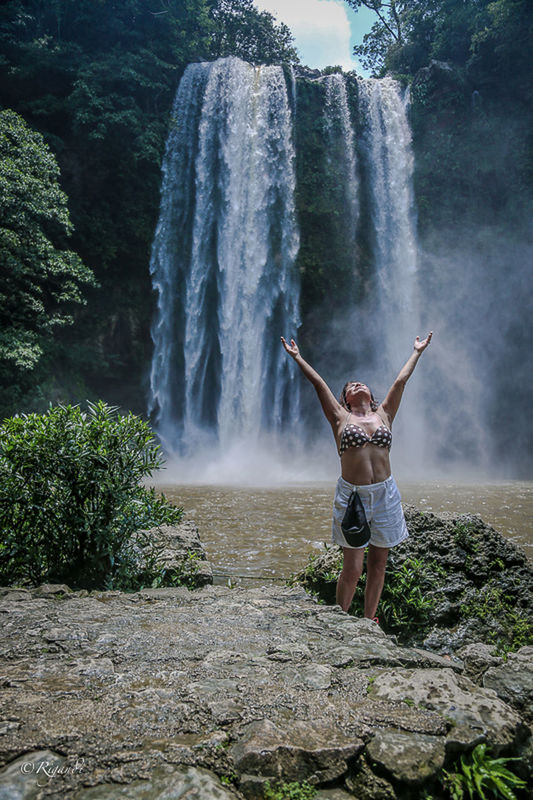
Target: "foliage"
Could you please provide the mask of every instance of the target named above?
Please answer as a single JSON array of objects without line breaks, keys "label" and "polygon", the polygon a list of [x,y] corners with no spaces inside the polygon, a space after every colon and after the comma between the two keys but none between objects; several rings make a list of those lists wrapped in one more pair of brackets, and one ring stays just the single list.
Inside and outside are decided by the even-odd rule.
[{"label": "foliage", "polygon": [[[379,606],[380,621],[387,632],[396,634],[400,637],[412,637],[413,629],[417,629],[417,633],[420,637],[430,624],[432,611],[436,603],[434,592],[438,585],[438,578],[431,568],[418,559],[411,557],[406,558],[401,564],[395,564],[393,555],[388,565],[384,587]],[[364,587],[366,583],[366,572],[361,579],[350,611],[359,617],[364,611]]]},{"label": "foliage", "polygon": [[455,526],[455,531],[454,536],[456,544],[472,554],[479,550],[480,546],[479,536],[476,536],[475,523],[471,522],[458,522]]},{"label": "foliage", "polygon": [[533,621],[527,612],[517,607],[513,597],[504,593],[501,588],[489,585],[483,588],[475,597],[462,603],[460,610],[461,616],[465,618],[476,618],[483,621],[485,628],[489,632],[488,637],[494,644],[498,654],[503,655],[517,650],[524,646],[533,644]]},{"label": "foliage", "polygon": [[472,37],[470,49],[471,53],[470,68],[477,81],[484,87],[496,89],[505,82],[507,89],[514,98],[530,103],[533,98],[533,88],[530,78],[530,70],[531,66],[530,55],[533,37],[533,6],[529,0],[493,0],[487,4],[483,25],[478,25]]},{"label": "foliage", "polygon": [[210,18],[216,23],[211,42],[211,54],[214,58],[230,56],[236,56],[251,63],[298,63],[299,59],[293,44],[293,37],[289,28],[283,23],[276,24],[274,16],[266,11],[258,11],[251,0],[215,0],[210,11]]},{"label": "foliage", "polygon": [[462,756],[456,764],[453,772],[443,771],[444,778],[443,783],[453,800],[462,800],[466,795],[471,799],[486,800],[487,796],[486,792],[490,792],[490,796],[510,800],[517,800],[513,790],[526,787],[526,782],[517,776],[505,766],[509,762],[518,759],[508,758],[492,758],[486,744],[482,743],[476,746],[469,756]]},{"label": "foliage", "polygon": [[364,67],[381,76],[388,71],[413,75],[433,59],[449,61],[460,66],[474,67],[477,77],[499,83],[507,77],[518,78],[520,86],[531,94],[531,86],[528,80],[528,53],[531,47],[532,27],[532,6],[528,0],[406,0],[345,0],[354,9],[364,6],[374,11],[377,18],[370,32],[364,36],[362,44],[353,48]]},{"label": "foliage", "polygon": [[335,547],[326,545],[327,567],[322,561],[317,554],[310,554],[303,570],[290,576],[288,582],[289,587],[300,585],[325,603],[335,603],[335,588],[342,566],[343,559],[342,551]]},{"label": "foliage", "polygon": [[[237,781],[238,777],[236,773],[231,773],[227,775],[221,775],[220,778],[221,783],[226,786],[230,786],[234,785]],[[220,744],[222,745],[217,745],[217,747],[221,747],[228,746],[224,743]]]},{"label": "foliage", "polygon": [[161,466],[162,460],[148,424],[132,414],[118,416],[115,409],[99,402],[85,410],[71,406],[50,408],[44,415],[31,414],[6,419],[0,428],[0,581],[4,583],[27,581],[38,584],[44,581],[65,582],[72,586],[101,587],[108,585],[121,565],[120,553],[130,536],[140,528],[179,521],[182,512],[140,485],[140,481]]},{"label": "foliage", "polygon": [[299,782],[280,783],[274,789],[268,780],[265,784],[264,796],[265,800],[311,800],[315,796],[317,791],[315,787],[306,782],[298,783]]},{"label": "foliage", "polygon": [[21,381],[21,373],[33,370],[43,353],[44,345],[55,329],[72,323],[72,306],[86,302],[80,290],[83,284],[94,285],[93,274],[73,251],[66,249],[65,242],[72,232],[65,193],[59,187],[59,170],[56,160],[39,133],[31,130],[20,116],[10,110],[1,110],[0,115],[0,258],[3,268],[0,284],[0,385],[5,392],[6,384],[12,391],[13,383]]},{"label": "foliage", "polygon": [[[439,574],[438,566],[434,564],[427,565],[417,558],[409,557],[399,564],[395,562],[394,554],[390,556],[384,586],[378,610],[380,622],[388,633],[396,634],[399,638],[412,639],[414,629],[420,638],[431,624],[431,613],[436,604],[436,592],[442,578]],[[290,585],[299,584],[326,602],[331,603],[335,602],[335,588],[342,566],[342,552],[332,547],[326,572],[315,554],[309,557],[303,573],[291,576]],[[364,594],[366,583],[366,570],[359,580],[349,613],[359,617],[364,614]]]}]

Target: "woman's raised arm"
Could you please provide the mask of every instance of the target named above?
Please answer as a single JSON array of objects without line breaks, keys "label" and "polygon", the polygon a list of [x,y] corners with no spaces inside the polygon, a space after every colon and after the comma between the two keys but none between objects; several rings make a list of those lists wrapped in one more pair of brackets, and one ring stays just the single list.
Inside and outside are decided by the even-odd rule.
[{"label": "woman's raised arm", "polygon": [[434,332],[430,332],[426,338],[422,340],[417,336],[415,340],[412,354],[402,368],[389,390],[386,397],[382,403],[381,407],[387,416],[390,424],[391,424],[398,410],[406,383],[413,372],[422,353],[430,343]]},{"label": "woman's raised arm", "polygon": [[322,378],[302,357],[298,347],[293,338],[289,345],[282,335],[281,342],[286,351],[294,360],[297,363],[305,377],[312,383],[316,391],[324,413],[331,425],[335,428],[344,409],[335,397],[326,383]]}]

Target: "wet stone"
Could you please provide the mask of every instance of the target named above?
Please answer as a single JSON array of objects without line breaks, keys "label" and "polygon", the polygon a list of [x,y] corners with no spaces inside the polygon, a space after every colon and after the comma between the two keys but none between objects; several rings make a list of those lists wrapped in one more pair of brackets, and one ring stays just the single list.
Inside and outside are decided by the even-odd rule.
[{"label": "wet stone", "polygon": [[491,667],[496,667],[503,664],[503,659],[495,654],[495,647],[481,642],[476,642],[459,649],[458,654],[464,662],[465,672],[466,676],[477,683],[481,683],[483,674]]},{"label": "wet stone", "polygon": [[65,584],[42,584],[33,590],[32,591],[32,596],[38,598],[36,597],[66,596],[75,594],[69,586]]},{"label": "wet stone", "polygon": [[371,763],[374,762],[384,769],[394,780],[412,785],[419,785],[439,772],[445,761],[445,745],[443,737],[433,737],[422,734],[395,730],[378,731],[367,747],[367,756]]},{"label": "wet stone", "polygon": [[266,718],[246,726],[239,741],[229,749],[237,771],[268,777],[282,778],[286,781],[307,781],[311,783],[322,783],[334,780],[347,772],[347,761],[363,750],[364,742],[355,737],[351,739],[342,735],[342,731],[330,720],[318,720],[312,724],[295,720],[288,728],[282,729]]},{"label": "wet stone", "polygon": [[54,776],[58,770],[62,769],[66,758],[49,750],[40,750],[42,751],[28,752],[10,763],[0,771],[0,800],[35,800],[41,786],[54,780]]},{"label": "wet stone", "polygon": [[88,635],[86,631],[78,629],[54,627],[43,632],[42,636],[45,641],[51,643],[61,642],[84,643],[88,640]]},{"label": "wet stone", "polygon": [[12,602],[19,602],[31,599],[31,595],[28,590],[18,589],[11,589],[2,587],[0,590],[0,595],[2,600],[2,604]]},{"label": "wet stone", "polygon": [[372,696],[395,701],[405,700],[438,712],[451,721],[453,725],[462,726],[466,730],[471,729],[472,740],[476,739],[480,732],[484,733],[495,746],[508,746],[512,744],[523,725],[518,714],[500,700],[492,690],[478,687],[465,677],[456,675],[451,669],[435,669],[405,670],[387,671],[377,677],[372,687]]},{"label": "wet stone", "polygon": [[318,791],[313,800],[353,800],[353,794],[349,793],[342,789],[338,788],[333,788],[331,789],[323,789]]},{"label": "wet stone", "polygon": [[222,785],[218,777],[207,770],[190,766],[186,767],[168,767],[158,767],[151,772],[149,780],[142,780],[130,782],[125,785],[104,784],[83,790],[75,795],[74,800],[171,800],[208,800],[235,800],[236,795],[232,790]]},{"label": "wet stone", "polygon": [[354,656],[353,649],[347,646],[342,646],[334,649],[326,656],[327,662],[333,666],[333,667],[342,668],[354,663]]},{"label": "wet stone", "polygon": [[[60,776],[42,789],[42,800],[74,799],[92,787],[95,791],[120,792],[126,797],[160,797],[162,783],[151,780],[165,761],[177,775],[178,765],[206,769],[214,775],[236,775],[236,787],[219,785],[232,796],[260,797],[264,780],[309,781],[322,790],[334,784],[364,798],[357,776],[364,768],[364,746],[382,729],[437,738],[460,751],[482,734],[491,746],[502,747],[516,737],[516,753],[526,740],[525,733],[517,737],[519,715],[492,692],[456,675],[448,660],[400,647],[371,621],[353,619],[339,609],[327,609],[300,591],[273,586],[250,589],[208,586],[191,592],[183,588],[142,591],[133,595],[115,592],[70,596],[66,603],[55,595],[2,604],[10,614],[0,632],[0,675],[4,689],[0,701],[0,720],[4,722],[1,754],[5,762],[41,748],[67,755],[67,762],[82,753],[89,766],[84,774]],[[379,797],[389,800],[395,778],[381,774],[367,780]],[[371,661],[384,655],[394,663],[433,664],[432,668],[405,667]],[[457,704],[455,720],[450,717],[452,704]],[[530,656],[524,650],[517,664]]]},{"label": "wet stone", "polygon": [[393,787],[390,782],[383,777],[375,774],[368,765],[366,758],[361,758],[356,763],[354,770],[347,777],[345,781],[346,786],[357,800],[396,800],[396,794]]},{"label": "wet stone", "polygon": [[304,661],[310,659],[311,655],[311,651],[306,645],[300,644],[295,644],[291,643],[268,648],[267,655],[270,660],[283,662],[296,661]]},{"label": "wet stone", "polygon": [[208,708],[211,713],[218,724],[226,724],[238,720],[242,717],[243,705],[233,701],[234,700],[221,700],[208,703]]},{"label": "wet stone", "polygon": [[219,697],[223,695],[233,695],[238,694],[239,690],[237,681],[226,679],[206,679],[201,681],[190,683],[187,687],[188,693],[195,698],[205,699],[215,697]]},{"label": "wet stone", "polygon": [[533,646],[523,648],[515,653],[510,653],[506,662],[502,661],[500,666],[492,666],[483,674],[483,686],[488,689],[494,690],[500,699],[522,712],[527,720],[533,721]]},{"label": "wet stone", "polygon": [[304,666],[301,670],[301,681],[313,689],[326,689],[330,687],[331,683],[331,670],[326,666],[318,664],[311,664]]}]

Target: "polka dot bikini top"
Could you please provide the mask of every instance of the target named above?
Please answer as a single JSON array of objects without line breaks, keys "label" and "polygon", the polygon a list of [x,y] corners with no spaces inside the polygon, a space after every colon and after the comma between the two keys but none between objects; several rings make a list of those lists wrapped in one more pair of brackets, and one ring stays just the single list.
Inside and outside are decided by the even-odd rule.
[{"label": "polka dot bikini top", "polygon": [[380,425],[373,433],[370,437],[363,428],[353,423],[347,423],[342,432],[340,443],[339,455],[342,455],[345,450],[349,447],[361,447],[368,443],[390,450],[392,442],[392,432],[384,425]]}]

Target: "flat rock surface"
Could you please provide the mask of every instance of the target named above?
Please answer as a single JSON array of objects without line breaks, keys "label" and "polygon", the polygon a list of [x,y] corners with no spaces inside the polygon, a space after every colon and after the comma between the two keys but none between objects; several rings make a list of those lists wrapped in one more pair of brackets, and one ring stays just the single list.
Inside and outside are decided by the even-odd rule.
[{"label": "flat rock surface", "polygon": [[[457,697],[426,707],[420,704],[412,677],[418,673],[445,676],[444,687],[455,686],[472,720],[481,692],[500,713],[503,729],[488,731],[496,737],[513,737],[520,725],[519,717],[492,691],[475,686],[461,677],[461,664],[398,645],[374,623],[349,616],[336,607],[321,606],[301,589],[273,587],[247,589],[208,586],[191,592],[183,588],[152,589],[135,593],[54,591],[54,587],[0,591],[1,634],[0,643],[0,677],[3,689],[0,712],[1,797],[12,798],[46,797],[65,798],[164,797],[165,788],[193,798],[213,779],[221,796],[250,797],[266,779],[307,780],[318,785],[333,780],[354,787],[358,780],[350,771],[379,731],[387,730],[405,745],[401,769],[410,782],[418,782],[416,765],[408,760],[419,741],[432,743],[428,774],[438,765],[452,725],[449,706]],[[54,775],[40,774],[36,784],[36,763],[43,752],[54,754],[61,768]],[[393,683],[398,675],[404,686],[392,697],[378,687]],[[30,764],[23,772],[19,758]],[[15,784],[27,787],[15,793]],[[404,702],[411,691],[412,703]]]}]

